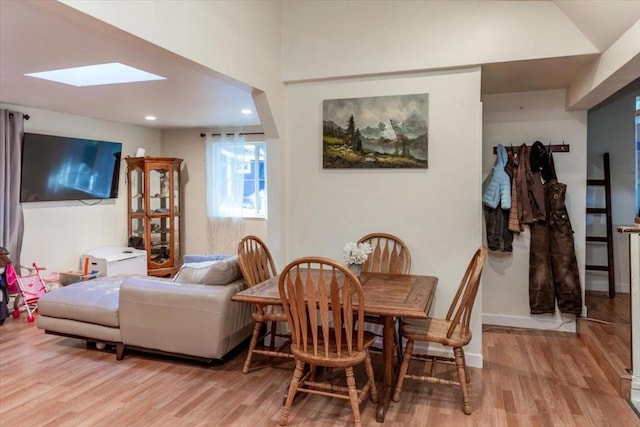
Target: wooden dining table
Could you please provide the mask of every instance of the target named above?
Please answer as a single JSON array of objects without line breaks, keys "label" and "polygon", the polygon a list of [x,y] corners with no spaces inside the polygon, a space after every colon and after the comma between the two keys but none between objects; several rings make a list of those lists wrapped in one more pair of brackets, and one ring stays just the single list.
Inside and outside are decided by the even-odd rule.
[{"label": "wooden dining table", "polygon": [[[427,318],[433,301],[438,279],[433,276],[394,274],[384,273],[361,273],[359,278],[363,287],[365,305],[364,310],[366,314],[377,315],[383,317],[383,389],[379,399],[376,416],[376,420],[380,423],[384,421],[387,409],[390,401],[395,378],[394,351],[394,319],[399,317],[406,318]],[[255,304],[264,304],[281,305],[278,287],[279,275],[238,293],[232,297],[232,301]]]}]

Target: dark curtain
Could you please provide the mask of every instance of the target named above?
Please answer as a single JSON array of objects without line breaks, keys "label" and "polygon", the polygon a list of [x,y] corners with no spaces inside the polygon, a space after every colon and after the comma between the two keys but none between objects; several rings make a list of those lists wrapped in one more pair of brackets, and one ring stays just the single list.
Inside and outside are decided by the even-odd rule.
[{"label": "dark curtain", "polygon": [[0,208],[0,246],[6,248],[9,252],[9,256],[17,271],[19,271],[23,234],[24,228],[22,207],[20,203],[21,151],[21,144],[24,127],[23,126],[24,115],[18,112],[0,109],[0,198],[2,202]]}]

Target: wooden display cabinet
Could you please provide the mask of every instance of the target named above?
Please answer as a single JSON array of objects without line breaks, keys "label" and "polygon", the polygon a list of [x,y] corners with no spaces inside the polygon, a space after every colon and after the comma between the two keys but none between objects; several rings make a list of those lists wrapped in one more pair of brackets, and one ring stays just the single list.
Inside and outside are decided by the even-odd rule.
[{"label": "wooden display cabinet", "polygon": [[130,245],[146,250],[148,274],[155,276],[173,276],[182,264],[182,205],[180,171],[182,159],[157,157],[127,157],[126,160],[128,168],[127,172],[128,204],[128,232]]}]

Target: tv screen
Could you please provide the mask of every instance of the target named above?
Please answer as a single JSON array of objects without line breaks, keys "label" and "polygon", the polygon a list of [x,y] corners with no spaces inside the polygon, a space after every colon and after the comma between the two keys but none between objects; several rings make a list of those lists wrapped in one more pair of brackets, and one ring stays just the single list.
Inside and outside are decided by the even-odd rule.
[{"label": "tv screen", "polygon": [[21,193],[20,198],[21,202],[30,202],[118,198],[119,177],[122,143],[46,135],[25,132],[22,148]]}]

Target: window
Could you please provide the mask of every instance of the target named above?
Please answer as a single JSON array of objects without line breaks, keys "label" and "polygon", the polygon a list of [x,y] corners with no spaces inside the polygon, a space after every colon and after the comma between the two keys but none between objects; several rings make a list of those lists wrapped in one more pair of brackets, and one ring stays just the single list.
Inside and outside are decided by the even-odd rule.
[{"label": "window", "polygon": [[265,172],[266,148],[264,142],[258,143],[248,143],[244,144],[245,152],[243,166],[244,176],[243,199],[242,204],[244,216],[266,217],[266,176]]},{"label": "window", "polygon": [[243,137],[237,135],[232,138],[222,137],[218,140],[213,139],[207,142],[207,166],[208,210],[209,216],[226,217],[267,218],[266,157],[266,144],[262,142],[245,142]]}]

